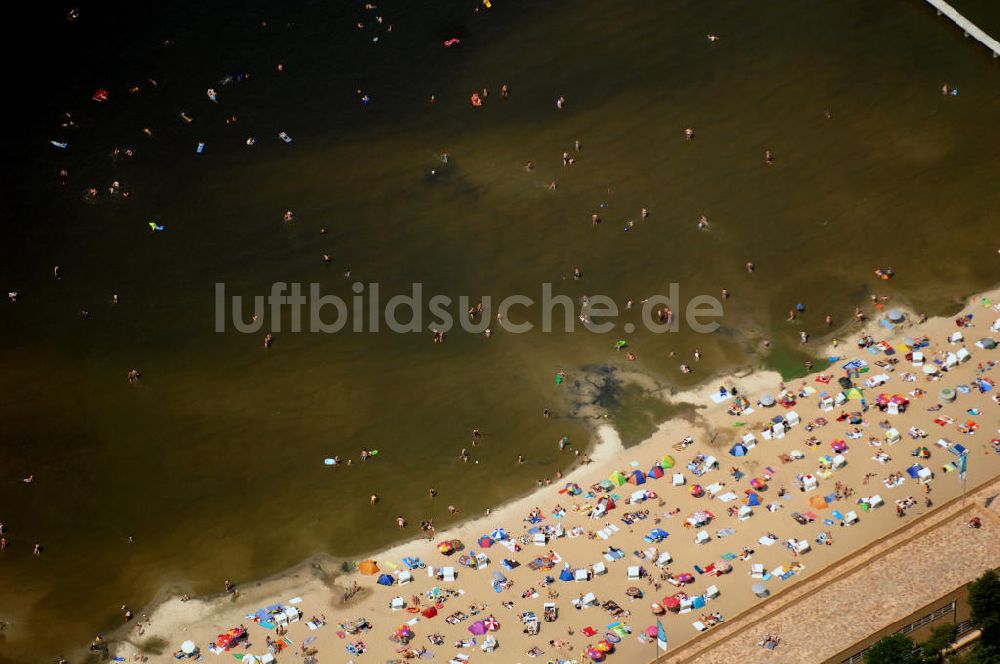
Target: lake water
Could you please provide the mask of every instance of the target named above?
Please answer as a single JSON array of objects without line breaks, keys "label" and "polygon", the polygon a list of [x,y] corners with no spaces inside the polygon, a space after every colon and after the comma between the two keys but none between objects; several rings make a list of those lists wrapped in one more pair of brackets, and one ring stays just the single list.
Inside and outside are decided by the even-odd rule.
[{"label": "lake water", "polygon": [[[801,372],[800,329],[822,337],[827,312],[843,323],[875,291],[934,313],[997,281],[1000,97],[998,62],[920,2],[740,2],[520,3],[495,0],[493,10],[475,12],[476,2],[378,3],[384,24],[359,7],[312,2],[278,10],[271,2],[188,4],[125,9],[84,7],[74,24],[45,9],[28,9],[22,27],[54,59],[18,70],[20,134],[7,143],[0,281],[22,301],[0,306],[0,512],[11,545],[0,556],[0,661],[36,661],[70,650],[118,624],[123,601],[137,610],[165,585],[200,594],[279,571],[319,551],[349,559],[414,533],[421,518],[449,524],[448,503],[468,516],[522,493],[573,462],[556,444],[563,435],[579,448],[590,441],[589,412],[572,386],[600,375],[599,369],[640,371],[665,390],[694,385],[717,371],[763,364]],[[543,282],[572,298],[604,293],[620,305],[679,287],[682,304],[698,294],[734,293],[716,334],[608,333],[450,334],[442,346],[425,333],[276,334],[272,349],[263,350],[263,334],[215,333],[215,283],[237,296],[266,295],[274,281],[320,283],[325,292],[350,298],[352,282],[378,283],[384,300],[420,281],[426,294],[540,297]],[[634,385],[602,403],[632,443],[671,413]],[[332,469],[324,457],[357,457],[360,448],[380,450],[375,460]],[[974,9],[985,25],[1000,25],[1000,9],[980,1]],[[631,364],[612,344],[621,337],[637,357]],[[469,94],[488,87],[483,108],[470,107]],[[796,302],[807,308],[796,324],[783,321]],[[59,128],[63,111],[73,111],[78,130]],[[893,266],[895,280],[876,281],[877,266]],[[223,75],[249,71],[250,79],[221,85]],[[104,105],[89,99],[98,87],[111,91]],[[114,147],[134,149],[133,159],[113,159]],[[141,383],[126,384],[129,367],[141,369]],[[131,196],[104,193],[115,179]],[[958,87],[958,96],[941,96],[942,83]],[[395,526],[400,513],[412,524],[403,534]],[[536,308],[511,317],[539,321]],[[635,309],[617,321],[640,323]],[[471,450],[472,428],[484,438]]]}]

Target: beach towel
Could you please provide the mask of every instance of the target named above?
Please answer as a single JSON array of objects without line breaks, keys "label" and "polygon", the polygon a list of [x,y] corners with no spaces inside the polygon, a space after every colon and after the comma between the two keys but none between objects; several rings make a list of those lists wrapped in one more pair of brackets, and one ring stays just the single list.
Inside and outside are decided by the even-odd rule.
[{"label": "beach towel", "polygon": [[733,553],[729,552],[722,554],[721,559],[726,561],[730,561],[736,559],[737,555]]}]

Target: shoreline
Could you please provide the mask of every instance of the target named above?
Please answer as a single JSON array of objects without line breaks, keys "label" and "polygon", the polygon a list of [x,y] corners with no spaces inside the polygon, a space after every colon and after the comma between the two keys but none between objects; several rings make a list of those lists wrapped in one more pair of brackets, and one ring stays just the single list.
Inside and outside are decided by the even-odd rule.
[{"label": "shoreline", "polygon": [[[315,593],[332,595],[324,608],[329,611],[363,603],[373,592],[367,586],[348,603],[337,602],[337,590],[346,591],[342,583],[364,578],[355,571],[342,573],[340,564],[348,562],[319,553],[292,567],[260,580],[239,584],[240,596],[237,601],[228,595],[211,595],[182,602],[178,596],[162,598],[165,588],[141,611],[149,614],[151,622],[143,636],[135,637],[134,623],[119,628],[109,636],[112,652],[118,655],[134,656],[138,645],[155,638],[167,639],[169,648],[175,647],[176,635],[187,634],[201,620],[248,609],[268,597],[270,602],[284,601],[293,596]],[[731,441],[728,436],[716,445],[718,435],[733,429],[714,426],[709,415],[724,415],[725,404],[715,404],[711,398],[720,384],[739,385],[741,394],[750,396],[783,382],[777,370],[755,369],[740,377],[713,375],[693,388],[671,394],[663,400],[671,404],[689,404],[695,407],[692,418],[673,418],[660,424],[652,435],[635,445],[625,449],[613,426],[607,423],[597,424],[589,463],[576,464],[558,483],[578,482],[585,486],[584,476],[595,478],[626,466],[628,458],[642,458],[655,448],[673,443],[690,434],[699,440],[710,440],[713,446],[728,445]],[[519,516],[537,504],[552,503],[553,486],[544,486],[509,500],[487,514],[468,518],[448,529],[434,534],[434,542],[452,538],[474,543],[477,534],[491,530],[496,523],[509,524],[520,522]],[[889,333],[879,322],[884,311],[860,324],[852,321],[829,336],[817,353],[827,356],[841,354],[849,355],[856,351],[853,339],[869,334]],[[398,559],[404,555],[418,555],[429,561],[436,558],[433,542],[421,535],[368,554],[372,559],[385,560]],[[1000,286],[967,297],[961,311],[976,308],[984,298],[993,299],[1000,297]],[[906,321],[890,333],[898,336],[917,327],[912,321],[912,307],[900,303],[895,308],[906,311]],[[943,315],[925,320],[920,329],[945,326],[953,320],[953,316]],[[825,365],[794,382],[804,381],[823,372]],[[723,450],[718,456],[722,464],[728,460]],[[840,339],[836,347],[831,344],[832,339]],[[324,562],[334,568],[325,571]]]}]

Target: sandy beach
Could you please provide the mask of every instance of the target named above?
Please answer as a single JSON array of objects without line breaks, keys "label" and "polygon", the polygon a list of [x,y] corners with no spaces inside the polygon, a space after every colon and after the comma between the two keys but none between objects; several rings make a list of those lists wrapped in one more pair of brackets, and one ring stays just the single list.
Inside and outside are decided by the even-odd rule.
[{"label": "sandy beach", "polygon": [[[976,343],[999,333],[989,328],[1000,315],[998,289],[972,298],[961,315],[886,326],[881,313],[858,333],[844,334],[829,355],[840,357],[811,376],[782,385],[777,374],[757,373],[734,382],[750,407],[737,415],[728,413],[736,397],[718,398],[720,381],[674,398],[699,406],[695,419],[665,422],[650,439],[624,450],[611,426],[601,426],[591,462],[576,468],[557,485],[546,487],[428,540],[425,536],[368,557],[367,573],[337,574],[328,561],[315,560],[260,584],[241,584],[239,597],[164,601],[150,612],[148,624],[130,627],[125,641],[112,644],[112,651],[126,661],[168,662],[186,639],[195,642],[202,661],[252,654],[259,660],[274,651],[275,661],[356,662],[432,658],[441,661],[592,661],[593,649],[614,641],[608,661],[648,661],[657,653],[646,629],[662,621],[672,651],[828,567],[859,553],[867,546],[962,493],[961,451],[966,449],[967,487],[972,489],[1000,475],[999,408],[993,386],[1000,351]],[[221,635],[242,625],[249,636],[224,655],[210,653]],[[617,484],[613,474],[635,475],[639,470],[646,482]],[[447,556],[439,551],[439,543],[460,539],[461,548]],[[138,650],[155,639],[166,644],[161,655]],[[610,496],[615,506],[594,518],[593,510]],[[478,540],[502,528],[510,539]],[[780,402],[769,408],[757,404],[766,393]],[[855,339],[871,334],[873,343],[862,349]],[[841,398],[841,376],[853,382]],[[657,619],[653,604],[671,608]],[[347,600],[347,591],[355,582],[360,590]],[[734,456],[737,440],[747,445]]]}]

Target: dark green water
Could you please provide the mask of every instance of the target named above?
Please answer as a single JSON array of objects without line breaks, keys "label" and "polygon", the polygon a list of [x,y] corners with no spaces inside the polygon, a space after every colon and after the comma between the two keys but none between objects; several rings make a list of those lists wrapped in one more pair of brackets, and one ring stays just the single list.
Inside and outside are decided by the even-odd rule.
[{"label": "dark green water", "polygon": [[[38,662],[117,624],[122,601],[138,608],[167,583],[196,594],[275,572],[319,551],[350,558],[398,539],[395,515],[447,524],[448,503],[471,515],[530,489],[572,460],[556,446],[563,434],[582,446],[591,436],[585,422],[568,418],[571,400],[552,376],[606,363],[648,373],[662,384],[684,388],[725,367],[752,365],[762,337],[774,342],[774,363],[789,372],[800,360],[798,330],[821,336],[826,312],[845,322],[874,289],[936,312],[997,281],[1000,127],[999,64],[919,2],[666,2],[529,4],[497,0],[492,11],[475,13],[476,3],[378,3],[393,32],[375,32],[363,10],[315,3],[280,9],[263,3],[183,4],[126,10],[84,7],[76,24],[41,9],[18,26],[63,57],[17,73],[34,91],[19,107],[24,131],[7,146],[0,282],[23,299],[0,307],[0,516],[11,544],[0,556],[0,619],[7,621],[0,659]],[[545,281],[559,293],[641,300],[679,282],[682,299],[732,290],[720,333],[627,334],[635,363],[612,350],[614,334],[451,334],[442,346],[425,334],[277,334],[272,350],[262,350],[263,334],[214,333],[214,283],[225,282],[230,294],[265,295],[274,281],[316,282],[346,298],[353,281],[379,282],[384,299],[420,281],[426,293],[538,297]],[[623,392],[613,413],[630,439],[650,430],[659,411],[640,393]],[[376,461],[333,469],[321,464],[327,455],[356,456],[362,446],[381,450]],[[485,432],[468,465],[458,459],[475,426]],[[131,197],[83,196],[118,179]],[[487,86],[491,93],[483,109],[470,108],[468,94]],[[899,276],[885,284],[872,278],[875,266],[891,265]],[[705,355],[689,376],[678,370],[697,346]],[[250,80],[223,86],[216,81],[236,70],[251,72]],[[584,146],[571,168],[560,160],[578,138]],[[59,115],[72,110],[81,128],[59,130]],[[799,323],[783,322],[797,301],[808,307]],[[136,150],[132,160],[112,160],[115,145]],[[112,91],[108,104],[89,101],[98,86]],[[126,385],[130,366],[144,373],[140,385]],[[960,88],[958,97],[941,97],[945,81]],[[712,221],[709,233],[695,228],[701,213]],[[440,41],[458,35],[462,46],[445,50]],[[65,153],[47,145],[53,138],[71,143]],[[46,546],[41,559],[29,555],[35,540]],[[599,209],[604,223],[594,231],[589,216]],[[65,188],[55,176],[63,166],[71,172]],[[150,234],[151,219],[168,229]]]}]

